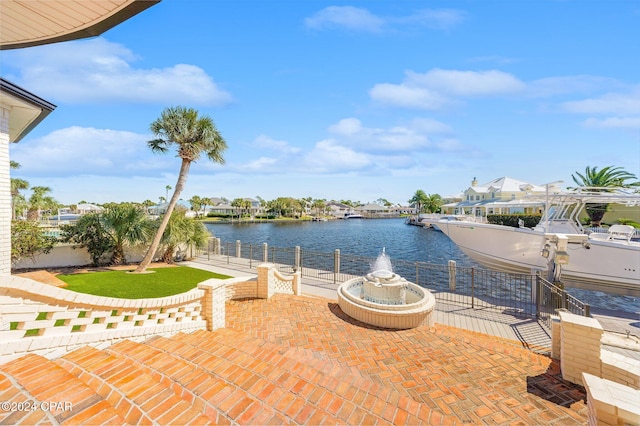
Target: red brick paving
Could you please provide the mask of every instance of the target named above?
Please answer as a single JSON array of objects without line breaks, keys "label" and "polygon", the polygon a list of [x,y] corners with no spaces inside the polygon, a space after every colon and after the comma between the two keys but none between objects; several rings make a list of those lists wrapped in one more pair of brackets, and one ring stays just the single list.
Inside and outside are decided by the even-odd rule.
[{"label": "red brick paving", "polygon": [[584,388],[562,381],[557,362],[521,347],[516,342],[445,326],[398,331],[381,330],[359,323],[344,315],[335,302],[324,299],[280,295],[267,300],[244,300],[227,302],[227,328],[212,333],[203,331],[168,338],[156,337],[144,343],[121,342],[101,351],[88,347],[73,352],[53,362],[35,355],[30,355],[0,366],[0,401],[73,401],[74,412],[0,412],[0,424],[120,424],[124,423],[191,424],[520,424],[585,424],[587,413]]},{"label": "red brick paving", "polygon": [[[233,301],[227,304],[227,330],[237,330],[286,348],[311,350],[344,367],[355,368],[376,386],[366,392],[382,395],[397,408],[395,412],[365,399],[358,402],[359,407],[379,415],[390,422],[414,418],[428,423],[443,415],[445,423],[454,420],[475,424],[485,422],[503,424],[522,422],[526,424],[586,424],[586,395],[583,388],[562,380],[557,362],[523,348],[517,342],[436,324],[432,329],[420,328],[398,331],[381,330],[359,323],[343,314],[335,302],[314,298],[277,296],[267,300]],[[432,411],[425,415],[424,406]]]}]

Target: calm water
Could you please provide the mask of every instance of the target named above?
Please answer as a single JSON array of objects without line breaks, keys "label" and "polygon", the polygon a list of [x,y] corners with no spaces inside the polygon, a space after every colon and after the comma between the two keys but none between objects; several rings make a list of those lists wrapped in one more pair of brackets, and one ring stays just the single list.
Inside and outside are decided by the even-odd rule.
[{"label": "calm water", "polygon": [[[461,267],[478,266],[441,232],[405,224],[404,219],[352,219],[321,222],[261,223],[253,224],[206,224],[212,234],[225,242],[232,242],[239,240],[243,243],[247,243],[259,245],[266,242],[270,246],[288,248],[299,246],[303,249],[330,253],[339,248],[341,253],[361,256],[376,257],[381,253],[383,248],[391,260],[395,259],[445,264],[450,260],[456,260]],[[575,289],[567,289],[569,293],[593,307],[630,312],[640,312],[640,303],[637,298],[626,296],[618,296],[597,292]]]},{"label": "calm water", "polygon": [[244,243],[259,244],[266,243],[270,246],[289,248],[299,246],[303,249],[324,252],[332,252],[339,248],[342,254],[376,257],[380,254],[383,248],[391,259],[397,259],[445,264],[451,259],[456,260],[462,266],[474,266],[473,262],[456,247],[443,233],[419,227],[406,225],[403,219],[352,219],[321,222],[267,223],[249,224],[206,224],[211,233],[222,240],[231,242],[239,240]]}]

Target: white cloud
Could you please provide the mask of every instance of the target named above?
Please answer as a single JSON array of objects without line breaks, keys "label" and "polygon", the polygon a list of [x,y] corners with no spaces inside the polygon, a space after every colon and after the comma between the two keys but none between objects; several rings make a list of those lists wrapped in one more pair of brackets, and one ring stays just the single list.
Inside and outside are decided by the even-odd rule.
[{"label": "white cloud", "polygon": [[381,103],[406,108],[414,108],[432,110],[438,110],[450,105],[452,101],[430,89],[402,84],[397,84],[382,83],[374,86],[369,92],[370,97],[374,100]]},{"label": "white cloud", "polygon": [[[238,171],[264,172],[269,170],[273,170],[274,166],[275,166],[279,163],[279,159],[275,158],[265,157],[261,157],[257,159],[243,165]],[[278,170],[277,166],[274,170]]]},{"label": "white cloud", "polygon": [[307,171],[318,173],[332,173],[350,171],[358,171],[373,164],[369,155],[358,152],[350,148],[341,145],[336,141],[332,139],[326,139],[316,143],[313,150],[306,155],[303,161],[304,167]]},{"label": "white cloud", "polygon": [[411,71],[406,71],[404,80],[401,84],[382,83],[375,85],[369,92],[372,99],[385,104],[396,106],[435,110],[444,108],[458,101],[456,97],[492,96],[516,93],[525,89],[526,85],[521,81],[512,75],[498,70],[480,71],[465,71],[434,69],[424,73],[418,73]]},{"label": "white cloud", "polygon": [[423,9],[409,16],[397,18],[390,18],[390,21],[405,25],[412,24],[434,29],[441,29],[445,30],[453,27],[459,24],[464,20],[465,14],[461,11],[450,9]]},{"label": "white cloud", "polygon": [[407,125],[395,126],[387,129],[363,127],[359,119],[353,118],[341,120],[327,129],[333,135],[340,144],[356,149],[360,152],[364,152],[373,154],[380,153],[394,153],[423,151],[438,146],[431,140],[430,135],[448,131],[447,126],[435,120],[425,119],[416,119]]},{"label": "white cloud", "polygon": [[544,78],[532,81],[528,85],[527,94],[532,97],[549,97],[567,94],[586,93],[591,93],[600,91],[604,88],[608,88],[609,90],[613,87],[620,86],[620,83],[613,79],[587,75],[577,75],[573,76],[561,76]]},{"label": "white cloud", "polygon": [[224,105],[232,101],[231,95],[218,87],[211,76],[198,66],[187,64],[177,64],[161,68],[137,68],[133,65],[137,59],[136,55],[125,47],[102,38],[55,44],[26,49],[15,53],[15,60],[21,69],[20,83],[45,97],[61,102],[75,103],[116,102],[181,104],[186,103],[201,105]]},{"label": "white cloud", "polygon": [[309,28],[317,30],[339,28],[343,28],[354,31],[377,33],[388,29],[403,30],[410,26],[417,26],[440,30],[449,29],[461,23],[464,18],[464,13],[456,10],[448,9],[424,9],[410,15],[386,17],[375,15],[366,9],[349,6],[329,6],[316,13],[311,17],[305,19],[305,25]]},{"label": "white cloud", "polygon": [[640,117],[612,117],[603,119],[590,118],[586,120],[582,123],[585,127],[590,128],[595,128],[608,129],[612,128],[629,129],[640,129]]},{"label": "white cloud", "polygon": [[349,6],[330,6],[321,10],[311,17],[305,19],[305,23],[308,28],[317,29],[321,29],[339,27],[343,27],[351,30],[355,30],[371,32],[377,32],[381,30],[384,25],[384,20],[372,14],[368,10]]},{"label": "white cloud", "polygon": [[153,156],[147,145],[148,136],[125,131],[121,131],[74,126],[54,131],[40,138],[28,140],[11,146],[11,158],[21,164],[21,172],[31,175],[61,176],[65,175],[100,174],[115,176],[120,175],[144,175],[151,171],[156,174],[174,160],[164,156]]},{"label": "white cloud", "polygon": [[425,118],[417,118],[412,120],[410,124],[411,127],[420,132],[424,132],[432,134],[447,134],[452,132],[451,127],[439,121],[431,119]]},{"label": "white cloud", "polygon": [[450,94],[461,96],[477,96],[503,94],[514,93],[522,90],[526,87],[524,83],[512,75],[498,70],[480,71],[462,71],[452,70],[434,69],[424,73],[416,73],[409,70],[406,74],[406,81],[409,86],[424,87]]},{"label": "white cloud", "polygon": [[287,141],[277,140],[265,135],[260,135],[254,140],[253,145],[260,149],[265,149],[285,153],[290,154],[294,154],[300,152],[301,150],[300,148],[290,145]]},{"label": "white cloud", "polygon": [[590,114],[608,114],[631,115],[638,115],[640,112],[640,88],[630,93],[609,93],[597,98],[586,99],[577,101],[566,102],[562,104],[564,110],[571,113]]}]

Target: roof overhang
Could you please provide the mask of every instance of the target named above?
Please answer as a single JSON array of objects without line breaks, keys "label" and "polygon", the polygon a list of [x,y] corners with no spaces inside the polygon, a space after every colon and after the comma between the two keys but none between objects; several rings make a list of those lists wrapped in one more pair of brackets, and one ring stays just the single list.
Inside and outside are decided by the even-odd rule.
[{"label": "roof overhang", "polygon": [[14,49],[97,36],[150,7],[162,0],[59,0],[55,1],[45,0],[1,0],[0,5],[0,50]]},{"label": "roof overhang", "polygon": [[9,131],[9,142],[18,142],[53,111],[57,106],[33,94],[1,77],[0,78],[0,107],[10,110]]}]

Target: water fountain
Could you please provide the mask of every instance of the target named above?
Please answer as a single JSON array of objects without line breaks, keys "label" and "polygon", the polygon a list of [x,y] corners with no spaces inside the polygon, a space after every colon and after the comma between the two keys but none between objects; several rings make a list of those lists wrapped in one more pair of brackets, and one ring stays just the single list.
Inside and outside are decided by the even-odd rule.
[{"label": "water fountain", "polygon": [[432,326],[433,322],[432,312],[435,306],[435,299],[429,291],[401,277],[393,272],[390,260],[384,249],[371,267],[371,272],[362,277],[354,278],[341,284],[338,290],[338,304],[344,313],[357,320],[375,326],[394,329],[404,329],[416,327],[421,325]]}]

